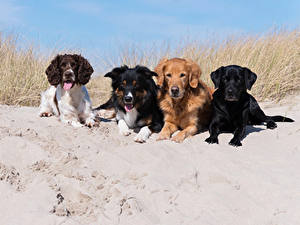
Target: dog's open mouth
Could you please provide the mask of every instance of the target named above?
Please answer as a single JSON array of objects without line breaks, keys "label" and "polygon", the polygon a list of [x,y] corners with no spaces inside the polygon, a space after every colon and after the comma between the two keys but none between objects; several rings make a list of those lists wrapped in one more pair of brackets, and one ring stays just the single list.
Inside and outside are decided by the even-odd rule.
[{"label": "dog's open mouth", "polygon": [[125,104],[125,108],[126,112],[130,112],[133,108],[133,104]]},{"label": "dog's open mouth", "polygon": [[73,85],[73,82],[71,81],[65,81],[63,84],[63,89],[66,90],[66,91],[71,89]]}]

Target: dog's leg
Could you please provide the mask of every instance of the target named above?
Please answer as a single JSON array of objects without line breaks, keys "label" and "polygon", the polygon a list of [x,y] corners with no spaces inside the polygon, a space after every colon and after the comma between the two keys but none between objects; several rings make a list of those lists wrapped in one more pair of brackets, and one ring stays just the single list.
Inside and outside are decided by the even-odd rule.
[{"label": "dog's leg", "polygon": [[257,102],[253,96],[250,96],[250,117],[254,118],[249,122],[253,125],[259,125],[265,122],[268,129],[273,129],[277,127],[277,125],[273,119],[269,116],[266,116],[265,114],[259,106]]},{"label": "dog's leg", "polygon": [[159,138],[158,136],[157,141],[160,140],[165,140],[169,139],[172,134],[179,129],[178,128],[175,124],[174,124],[167,121],[165,121],[165,123],[160,133],[159,134]]},{"label": "dog's leg", "polygon": [[191,125],[187,127],[183,130],[179,132],[176,136],[172,137],[172,139],[171,140],[176,142],[179,143],[183,141],[184,139],[195,134],[196,134],[197,130],[197,126],[193,125]]},{"label": "dog's leg", "polygon": [[231,145],[236,147],[241,146],[242,146],[241,140],[245,134],[246,126],[248,122],[249,109],[245,109],[242,113],[242,117],[239,123],[236,127],[237,127],[234,132],[234,136],[229,143]]},{"label": "dog's leg", "polygon": [[236,147],[241,146],[242,146],[241,141],[241,140],[245,133],[245,130],[246,126],[239,126],[234,132],[234,136],[229,143],[231,145]]},{"label": "dog's leg", "polygon": [[148,126],[143,126],[145,127],[142,127],[137,135],[135,136],[134,141],[137,142],[142,143],[146,142],[147,138],[148,139],[152,132],[151,131]]},{"label": "dog's leg", "polygon": [[209,128],[210,137],[208,137],[205,141],[210,144],[216,143],[216,144],[220,143],[218,141],[218,136],[220,133],[220,123],[221,123],[219,119],[218,118],[214,118],[211,122]]},{"label": "dog's leg", "polygon": [[84,93],[84,97],[83,112],[83,116],[82,116],[86,126],[91,127],[93,127],[95,124],[95,114],[92,110],[92,104],[88,94],[88,92],[85,86],[83,86],[82,89]]},{"label": "dog's leg", "polygon": [[39,114],[40,117],[49,117],[53,115],[57,115],[59,114],[55,103],[55,99],[56,87],[54,86],[50,86],[46,91],[41,93],[41,100]]},{"label": "dog's leg", "polygon": [[125,136],[131,135],[129,134],[131,133],[129,129],[129,128],[126,123],[125,120],[121,119],[118,121],[119,133],[121,134]]}]

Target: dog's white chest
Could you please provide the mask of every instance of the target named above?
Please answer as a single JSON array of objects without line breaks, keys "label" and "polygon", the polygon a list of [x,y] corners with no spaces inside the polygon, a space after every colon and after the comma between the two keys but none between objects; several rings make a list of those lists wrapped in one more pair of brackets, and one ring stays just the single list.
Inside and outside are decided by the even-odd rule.
[{"label": "dog's white chest", "polygon": [[134,108],[129,112],[123,113],[125,112],[119,111],[117,113],[116,118],[118,121],[122,119],[124,120],[129,128],[134,128],[136,126],[136,122],[138,114],[138,110],[137,112],[136,108]]}]

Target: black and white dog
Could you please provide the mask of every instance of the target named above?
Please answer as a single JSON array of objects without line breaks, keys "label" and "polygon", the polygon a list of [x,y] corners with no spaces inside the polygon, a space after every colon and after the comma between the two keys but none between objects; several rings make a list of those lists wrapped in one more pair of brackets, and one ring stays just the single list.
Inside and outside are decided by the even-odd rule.
[{"label": "black and white dog", "polygon": [[235,65],[229,65],[231,66],[222,67],[211,73],[211,78],[217,90],[214,92],[212,104],[213,106],[213,117],[209,127],[210,137],[204,140],[210,144],[214,143],[218,143],[218,135],[222,132],[233,132],[234,136],[228,144],[235,146],[242,146],[241,141],[245,133],[246,125],[257,125],[266,123],[267,128],[272,129],[276,128],[277,126],[275,122],[293,122],[293,120],[289,118],[281,116],[266,116],[259,106],[257,102],[253,96],[247,93],[247,88],[249,91],[257,79],[257,75],[247,68],[242,67]]},{"label": "black and white dog", "polygon": [[108,102],[95,109],[97,110],[114,108],[119,129],[120,134],[127,136],[132,132],[128,129],[140,129],[137,135],[135,136],[134,141],[142,143],[148,139],[152,132],[159,132],[163,125],[163,115],[157,103],[157,86],[151,76],[157,76],[157,74],[146,67],[141,66],[137,66],[134,68],[128,68],[125,64],[125,66],[115,68],[104,76],[112,79],[112,95]]}]

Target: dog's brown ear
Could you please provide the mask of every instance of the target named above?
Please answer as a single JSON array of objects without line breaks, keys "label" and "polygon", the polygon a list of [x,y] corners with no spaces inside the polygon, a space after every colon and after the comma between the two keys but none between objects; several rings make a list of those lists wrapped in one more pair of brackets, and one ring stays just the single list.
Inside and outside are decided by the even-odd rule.
[{"label": "dog's brown ear", "polygon": [[112,79],[112,80],[116,80],[120,74],[126,71],[127,69],[128,71],[128,69],[127,65],[124,65],[120,67],[116,67],[111,71],[105,74],[104,77],[108,77]]},{"label": "dog's brown ear", "polygon": [[245,67],[243,68],[244,70],[245,84],[247,89],[250,90],[251,90],[251,89],[257,78],[257,75],[254,73],[249,69]]},{"label": "dog's brown ear", "polygon": [[78,81],[80,84],[85,85],[89,81],[91,76],[94,71],[93,67],[90,64],[87,59],[86,59],[80,55],[75,54],[73,56],[78,63],[79,66],[78,71]]},{"label": "dog's brown ear", "polygon": [[224,71],[224,67],[223,66],[219,68],[215,71],[210,74],[210,76],[215,86],[215,88],[219,88],[222,75]]},{"label": "dog's brown ear", "polygon": [[51,62],[49,66],[47,68],[45,72],[47,76],[48,82],[52,85],[56,86],[57,85],[61,82],[61,76],[59,68],[60,58],[61,60],[61,55],[57,55]]},{"label": "dog's brown ear", "polygon": [[190,59],[186,59],[187,62],[190,67],[189,79],[189,83],[192,88],[197,88],[202,71],[201,70],[199,65]]},{"label": "dog's brown ear", "polygon": [[164,83],[164,71],[166,64],[166,62],[169,60],[166,58],[162,58],[159,62],[157,66],[156,66],[154,70],[158,75],[157,82],[157,86],[162,87]]}]

